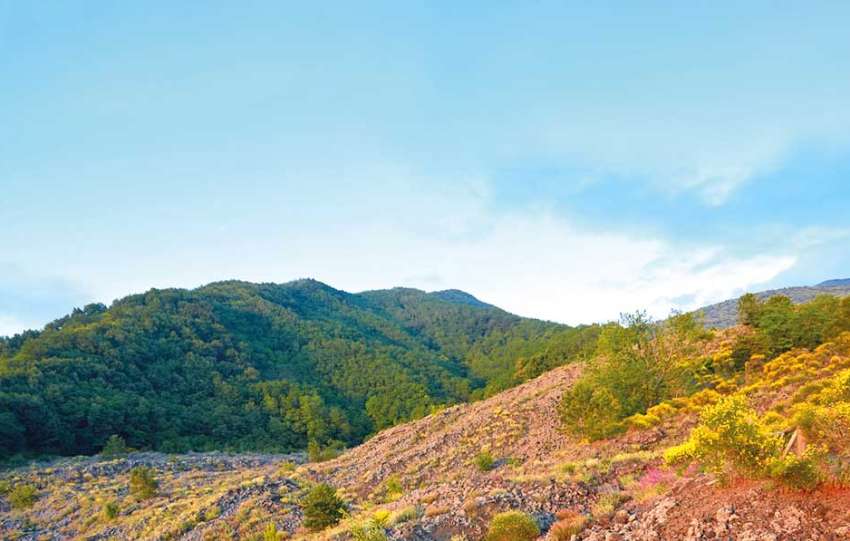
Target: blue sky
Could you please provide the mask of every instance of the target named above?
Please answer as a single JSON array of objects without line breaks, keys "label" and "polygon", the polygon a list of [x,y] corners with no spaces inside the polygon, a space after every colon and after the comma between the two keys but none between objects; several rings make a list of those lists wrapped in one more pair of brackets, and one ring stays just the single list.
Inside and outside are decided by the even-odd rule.
[{"label": "blue sky", "polygon": [[279,282],[310,276],[351,291],[402,285],[431,289],[459,288],[521,314],[574,323],[613,319],[621,312],[645,307],[657,316],[758,289],[850,276],[850,42],[847,38],[850,4],[843,2],[396,2],[21,2],[0,1],[0,335],[38,326],[86,302],[110,300],[153,287],[189,287],[228,278]]}]

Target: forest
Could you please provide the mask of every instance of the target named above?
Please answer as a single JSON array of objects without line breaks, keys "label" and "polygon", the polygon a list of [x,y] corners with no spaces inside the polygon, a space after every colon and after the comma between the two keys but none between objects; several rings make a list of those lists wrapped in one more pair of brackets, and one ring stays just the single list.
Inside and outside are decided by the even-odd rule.
[{"label": "forest", "polygon": [[213,450],[289,451],[309,448],[317,455],[357,443],[377,431],[455,403],[488,396],[574,358],[589,356],[594,349],[599,327],[572,327],[515,316],[458,291],[429,293],[404,288],[350,294],[313,280],[301,280],[284,284],[257,284],[235,281],[215,283],[193,290],[155,289],[115,301],[112,305],[90,304],[37,330],[0,339],[0,457],[99,453],[111,435],[119,436],[132,448],[173,452]]}]

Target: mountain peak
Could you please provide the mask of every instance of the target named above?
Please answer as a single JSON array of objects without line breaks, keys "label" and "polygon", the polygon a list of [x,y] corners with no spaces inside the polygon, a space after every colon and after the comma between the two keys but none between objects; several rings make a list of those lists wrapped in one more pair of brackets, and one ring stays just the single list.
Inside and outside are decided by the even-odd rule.
[{"label": "mountain peak", "polygon": [[477,307],[488,308],[492,308],[493,305],[481,301],[474,296],[461,290],[455,289],[446,290],[431,292],[430,295],[445,301],[460,304],[465,304]]}]

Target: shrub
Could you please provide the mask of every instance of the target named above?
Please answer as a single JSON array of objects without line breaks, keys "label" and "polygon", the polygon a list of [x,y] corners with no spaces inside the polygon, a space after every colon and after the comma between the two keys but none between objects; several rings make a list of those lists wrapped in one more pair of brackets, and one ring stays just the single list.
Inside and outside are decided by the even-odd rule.
[{"label": "shrub", "polygon": [[103,505],[102,512],[103,517],[107,520],[111,520],[117,517],[120,511],[118,503],[115,501],[108,501]]},{"label": "shrub", "polygon": [[8,494],[8,499],[9,503],[13,509],[21,509],[31,507],[37,500],[37,491],[36,487],[30,484],[22,484],[14,487]]},{"label": "shrub", "polygon": [[540,534],[539,529],[534,519],[530,516],[524,513],[517,511],[509,511],[496,515],[491,522],[488,532],[483,541],[531,541],[537,538]]},{"label": "shrub", "polygon": [[606,388],[597,386],[591,381],[580,380],[565,392],[559,407],[559,413],[563,424],[567,431],[575,435],[593,440],[603,439],[614,435],[622,431],[623,426],[620,422],[621,416],[621,405],[612,392]]},{"label": "shrub", "polygon": [[387,537],[384,528],[377,525],[371,520],[364,523],[354,525],[349,530],[353,540],[356,541],[387,541]]},{"label": "shrub", "polygon": [[373,514],[370,520],[372,524],[382,529],[388,527],[390,523],[392,516],[391,512],[385,509],[377,509]]},{"label": "shrub", "polygon": [[314,440],[308,441],[308,457],[311,462],[324,462],[336,458],[344,451],[345,447],[344,443],[339,441],[334,440],[324,447]]},{"label": "shrub", "polygon": [[425,511],[425,516],[430,518],[448,513],[450,510],[450,508],[446,506],[437,506],[433,505],[428,507]]},{"label": "shrub", "polygon": [[411,506],[398,511],[394,514],[391,521],[393,525],[401,524],[419,518],[424,513],[424,509],[419,506]]},{"label": "shrub", "polygon": [[701,424],[693,430],[688,440],[682,445],[669,449],[665,454],[666,463],[682,465],[695,460],[714,473],[725,474],[734,471],[749,475],[760,475],[764,473],[768,462],[777,455],[781,449],[781,440],[770,431],[747,405],[743,397],[729,397],[722,400],[715,405],[707,407],[701,415]]},{"label": "shrub", "polygon": [[9,493],[12,489],[11,483],[7,480],[0,480],[0,496],[4,496]]},{"label": "shrub", "polygon": [[385,501],[390,502],[398,500],[402,496],[404,492],[402,484],[398,476],[396,475],[390,475],[384,483],[384,497]]},{"label": "shrub", "polygon": [[274,522],[270,522],[266,527],[263,533],[263,541],[280,541],[284,537],[282,533],[278,531],[276,524]]},{"label": "shrub", "polygon": [[288,477],[290,473],[294,472],[296,469],[296,465],[292,462],[288,461],[284,461],[279,464],[278,470],[278,474],[283,477]]},{"label": "shrub", "polygon": [[487,451],[482,451],[475,457],[474,462],[477,467],[479,471],[486,472],[494,469],[495,461],[492,455]]},{"label": "shrub", "polygon": [[625,419],[625,424],[630,428],[641,430],[647,429],[656,426],[661,423],[661,419],[655,415],[647,414],[635,414]]},{"label": "shrub", "polygon": [[654,416],[660,419],[664,419],[672,416],[676,414],[677,410],[668,402],[664,402],[651,407],[647,411],[647,415]]},{"label": "shrub", "polygon": [[559,520],[551,526],[549,537],[555,541],[570,541],[573,535],[577,535],[584,530],[588,520],[585,516],[575,512],[571,511],[566,513],[562,512],[557,513]]},{"label": "shrub", "polygon": [[321,530],[337,524],[340,520],[343,514],[344,502],[338,497],[335,489],[329,485],[323,483],[314,486],[308,493],[305,498],[303,503],[304,517],[304,526],[309,529],[314,530]]},{"label": "shrub", "polygon": [[129,491],[137,500],[143,500],[151,498],[156,495],[159,484],[155,478],[152,468],[142,466],[138,466],[133,468],[130,472]]},{"label": "shrub", "polygon": [[723,397],[719,393],[711,389],[703,389],[689,397],[689,402],[692,407],[698,407],[711,406],[717,403]]},{"label": "shrub", "polygon": [[125,441],[121,436],[115,435],[110,435],[100,453],[104,458],[112,458],[124,455],[128,453],[128,448]]},{"label": "shrub", "polygon": [[221,508],[217,505],[213,505],[204,511],[203,516],[204,521],[208,522],[217,519],[221,514]]},{"label": "shrub", "polygon": [[592,507],[591,514],[596,518],[609,515],[615,511],[625,498],[625,496],[618,492],[602,494],[597,501]]},{"label": "shrub", "polygon": [[769,465],[770,476],[790,487],[803,490],[814,490],[822,479],[818,464],[822,451],[813,445],[807,449],[803,456],[796,456],[792,452],[783,457],[775,458]]}]

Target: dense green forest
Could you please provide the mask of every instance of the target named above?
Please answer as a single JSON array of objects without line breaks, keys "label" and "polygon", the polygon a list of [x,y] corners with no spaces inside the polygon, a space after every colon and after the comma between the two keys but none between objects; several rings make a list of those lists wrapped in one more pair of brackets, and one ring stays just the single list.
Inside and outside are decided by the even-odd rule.
[{"label": "dense green forest", "polygon": [[115,301],[111,306],[91,304],[47,325],[43,330],[0,339],[0,458],[20,454],[91,454],[99,451],[109,436],[117,433],[132,447],[172,451],[220,449],[284,451],[308,447],[331,448],[356,443],[375,431],[425,414],[441,406],[492,394],[594,350],[598,327],[574,328],[515,316],[458,291],[427,293],[409,288],[350,294],[309,279],[284,284],[216,283],[193,290],[152,290]]}]

